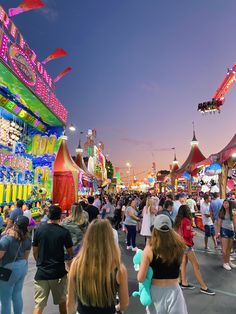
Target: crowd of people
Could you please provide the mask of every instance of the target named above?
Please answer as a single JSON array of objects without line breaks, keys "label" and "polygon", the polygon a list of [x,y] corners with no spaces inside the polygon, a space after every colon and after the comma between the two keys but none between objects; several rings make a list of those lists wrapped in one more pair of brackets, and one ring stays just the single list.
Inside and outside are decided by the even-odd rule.
[{"label": "crowd of people", "polygon": [[2,230],[0,241],[0,298],[2,314],[11,314],[12,305],[15,314],[22,314],[23,308],[22,289],[28,266],[27,262],[32,245],[33,254],[36,264],[36,270],[34,284],[34,298],[35,306],[32,314],[41,314],[47,306],[48,296],[52,294],[54,304],[58,305],[60,314],[94,314],[113,314],[124,310],[129,306],[128,277],[127,270],[121,259],[121,253],[119,245],[118,231],[126,233],[126,246],[127,250],[137,251],[136,236],[138,231],[143,238],[144,249],[140,268],[136,278],[140,282],[144,282],[149,266],[153,271],[151,287],[152,304],[145,310],[150,314],[179,313],[183,314],[188,313],[182,290],[196,288],[188,282],[186,269],[189,261],[192,266],[194,274],[200,286],[200,292],[209,295],[215,295],[214,291],[209,288],[202,277],[198,261],[194,250],[195,222],[194,217],[197,212],[201,212],[205,231],[204,244],[204,249],[208,250],[208,241],[211,237],[215,250],[222,249],[223,263],[224,270],[229,271],[236,267],[230,259],[236,228],[236,219],[235,202],[231,199],[221,200],[218,194],[210,195],[188,195],[181,193],[176,195],[170,194],[162,195],[130,193],[126,191],[115,195],[100,195],[84,197],[77,203],[73,204],[68,217],[63,217],[61,207],[48,203],[43,206],[42,216],[31,239],[29,232],[29,228],[31,217],[29,207],[25,206],[23,201],[18,200],[15,209],[9,213],[6,225]]}]

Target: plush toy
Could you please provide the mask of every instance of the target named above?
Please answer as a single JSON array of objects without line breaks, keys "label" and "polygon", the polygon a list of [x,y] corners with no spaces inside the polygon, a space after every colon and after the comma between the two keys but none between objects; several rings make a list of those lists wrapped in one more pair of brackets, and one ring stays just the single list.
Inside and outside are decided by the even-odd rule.
[{"label": "plush toy", "polygon": [[[152,302],[150,290],[151,286],[151,282],[153,275],[153,271],[151,267],[149,267],[147,273],[145,280],[141,283],[139,283],[139,291],[134,291],[131,295],[135,297],[138,296],[140,297],[140,301],[143,306],[149,306]],[[142,255],[143,251],[139,249],[136,253],[133,258],[134,268],[137,272],[138,271],[141,263]]]}]

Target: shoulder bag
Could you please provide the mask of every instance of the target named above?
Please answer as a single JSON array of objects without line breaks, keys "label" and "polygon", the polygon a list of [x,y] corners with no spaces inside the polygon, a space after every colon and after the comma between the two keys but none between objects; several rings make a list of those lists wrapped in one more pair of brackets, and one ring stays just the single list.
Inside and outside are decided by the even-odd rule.
[{"label": "shoulder bag", "polygon": [[[11,269],[0,266],[0,280],[3,281],[8,281],[11,275],[12,271],[13,265],[12,265]],[[19,245],[17,252],[13,261],[12,264],[14,264],[18,255],[19,251],[21,247],[22,241]]]}]

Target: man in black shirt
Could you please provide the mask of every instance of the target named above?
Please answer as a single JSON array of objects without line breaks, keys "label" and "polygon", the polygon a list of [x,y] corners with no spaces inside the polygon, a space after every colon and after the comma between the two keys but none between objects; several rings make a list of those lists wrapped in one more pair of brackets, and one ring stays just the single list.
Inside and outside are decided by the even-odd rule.
[{"label": "man in black shirt", "polygon": [[89,196],[88,199],[88,205],[85,209],[86,213],[87,212],[89,216],[89,222],[92,222],[94,219],[99,218],[99,212],[98,208],[92,205],[94,201],[94,197],[93,196]]},{"label": "man in black shirt", "polygon": [[64,247],[66,249],[71,261],[73,257],[72,241],[71,236],[68,230],[59,225],[61,218],[61,208],[53,204],[49,209],[48,218],[49,218],[48,222],[41,225],[39,227],[36,231],[33,241],[33,254],[36,261],[37,270],[35,277],[35,308],[32,314],[41,314],[46,306],[50,290],[52,293],[54,304],[59,305],[59,310],[60,314],[66,314],[67,275],[64,260]]}]

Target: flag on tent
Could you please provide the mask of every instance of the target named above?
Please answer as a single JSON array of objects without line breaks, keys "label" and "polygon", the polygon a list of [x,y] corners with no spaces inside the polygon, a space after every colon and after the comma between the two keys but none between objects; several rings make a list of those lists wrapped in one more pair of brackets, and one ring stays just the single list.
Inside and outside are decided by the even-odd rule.
[{"label": "flag on tent", "polygon": [[54,49],[56,50],[50,54],[46,59],[42,61],[42,64],[45,64],[50,61],[61,57],[67,56],[69,54],[66,51],[61,48],[56,48],[58,49]]},{"label": "flag on tent", "polygon": [[14,8],[10,8],[9,11],[9,17],[15,16],[15,15],[23,13],[33,9],[43,8],[41,7],[45,6],[45,3],[40,0],[24,0],[18,7]]},{"label": "flag on tent", "polygon": [[66,74],[73,69],[70,67],[68,67],[60,73],[54,80],[54,84],[55,83],[58,81]]}]

